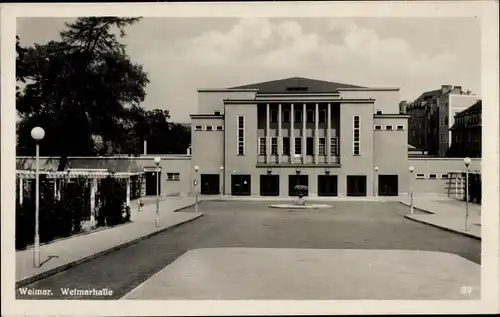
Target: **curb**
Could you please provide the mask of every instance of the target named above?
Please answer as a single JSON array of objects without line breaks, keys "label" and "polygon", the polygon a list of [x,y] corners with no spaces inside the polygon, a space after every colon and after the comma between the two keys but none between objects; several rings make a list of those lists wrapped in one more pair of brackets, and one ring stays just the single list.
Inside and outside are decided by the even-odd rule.
[{"label": "curb", "polygon": [[[423,209],[413,206],[414,210],[416,210],[429,214],[433,215],[436,213]],[[398,202],[401,203],[403,205],[411,208],[411,205],[405,202],[401,201]]]},{"label": "curb", "polygon": [[[192,203],[192,204],[187,205],[176,210],[173,212],[179,212],[192,207],[196,205],[196,203]],[[199,206],[200,202],[200,200],[198,203]]]},{"label": "curb", "polygon": [[404,215],[404,218],[408,219],[412,221],[427,225],[446,231],[461,235],[467,237],[477,240],[482,241],[481,237],[478,237],[472,234],[460,231],[431,223],[421,220],[413,218],[409,215]]},{"label": "curb", "polygon": [[[97,258],[118,250],[152,237],[156,235],[177,227],[184,224],[191,222],[203,216],[203,214],[201,213],[193,218],[187,220],[155,231],[143,236],[115,246],[111,248],[104,250],[88,256],[75,260],[60,266],[30,277],[17,281],[16,280],[15,286],[17,290],[17,288],[25,286],[34,282],[56,274],[66,270],[70,268],[81,264]],[[184,207],[178,210],[180,210],[188,207]]]}]

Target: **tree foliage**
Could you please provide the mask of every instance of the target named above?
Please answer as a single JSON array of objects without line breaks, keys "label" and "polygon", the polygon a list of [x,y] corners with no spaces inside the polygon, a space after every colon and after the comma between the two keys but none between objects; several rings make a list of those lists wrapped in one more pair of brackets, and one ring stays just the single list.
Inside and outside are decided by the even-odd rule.
[{"label": "tree foliage", "polygon": [[169,122],[170,116],[168,110],[146,110],[140,107],[146,96],[146,87],[149,82],[147,74],[141,65],[133,62],[127,54],[125,45],[118,41],[126,35],[126,28],[141,20],[139,18],[101,17],[82,17],[71,23],[66,23],[65,28],[60,34],[60,40],[23,48],[17,36],[16,43],[17,60],[16,65],[16,79],[23,88],[18,90],[16,108],[21,120],[18,124],[18,155],[33,155],[35,146],[29,132],[35,126],[42,126],[47,133],[41,143],[41,155],[61,157],[58,170],[66,168],[68,156],[83,156],[112,154],[141,154],[143,140],[148,140],[148,148],[150,153],[185,153],[190,137],[190,132],[183,127]]}]

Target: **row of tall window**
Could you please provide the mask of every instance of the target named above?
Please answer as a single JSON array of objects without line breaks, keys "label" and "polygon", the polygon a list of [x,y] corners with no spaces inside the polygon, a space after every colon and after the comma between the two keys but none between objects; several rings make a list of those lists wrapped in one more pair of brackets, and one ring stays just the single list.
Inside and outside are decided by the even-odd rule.
[{"label": "row of tall window", "polygon": [[[318,123],[325,123],[327,119],[327,110],[323,109],[319,109]],[[306,112],[306,122],[311,123],[315,121],[315,110],[309,109]],[[298,123],[302,122],[303,118],[302,114],[302,110],[296,109],[294,112],[294,123]],[[283,110],[282,115],[282,119],[281,117],[283,123],[289,123],[291,119],[290,110]],[[278,110],[270,110],[270,123],[278,123]]]},{"label": "row of tall window", "polygon": [[[327,146],[326,142],[327,138],[321,137],[323,138],[318,138],[318,155],[322,156],[326,156],[326,150]],[[290,137],[282,137],[282,155],[291,155],[290,146]],[[298,137],[294,139],[294,153],[297,155],[303,155],[302,137]],[[306,155],[314,155],[314,137],[306,137]],[[267,151],[266,137],[260,137],[259,140],[259,148],[258,155],[266,155]],[[330,150],[331,156],[338,156],[338,138],[334,136],[331,140],[331,145]],[[278,155],[278,137],[270,137],[271,147],[271,155]]]}]

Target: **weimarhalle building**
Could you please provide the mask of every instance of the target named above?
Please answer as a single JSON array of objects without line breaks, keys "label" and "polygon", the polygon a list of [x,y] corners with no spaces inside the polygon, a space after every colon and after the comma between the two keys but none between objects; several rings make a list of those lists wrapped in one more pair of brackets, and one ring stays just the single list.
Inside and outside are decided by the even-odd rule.
[{"label": "weimarhalle building", "polygon": [[[411,191],[417,193],[458,194],[463,188],[449,178],[450,172],[464,171],[463,158],[442,158],[408,155],[408,116],[399,113],[399,88],[372,88],[297,77],[231,88],[215,89],[199,89],[197,113],[191,115],[192,140],[190,153],[182,155],[160,155],[161,161],[158,170],[153,160],[156,155],[124,156],[94,157],[70,157],[69,162],[71,168],[102,169],[119,172],[140,172],[145,176],[143,186],[145,195],[157,195],[156,174],[159,169],[159,195],[189,194],[200,193],[206,195],[265,196],[293,196],[293,186],[301,184],[309,186],[308,196],[338,196],[404,195]],[[34,169],[34,157],[17,157],[17,170]],[[41,169],[57,169],[57,158],[41,158]],[[470,170],[480,170],[480,159],[473,159]],[[415,167],[414,174],[409,173],[409,166]]]},{"label": "weimarhalle building", "polygon": [[293,195],[293,187],[298,184],[307,185],[309,189],[308,196],[361,196],[372,195],[375,191],[388,195],[408,192],[408,161],[407,126],[408,116],[399,114],[399,88],[372,88],[297,77],[225,89],[198,89],[198,113],[191,115],[192,133],[192,148],[191,165],[199,165],[199,170],[193,177],[199,181],[201,193],[216,194],[222,190],[225,194],[238,195],[285,196]]}]

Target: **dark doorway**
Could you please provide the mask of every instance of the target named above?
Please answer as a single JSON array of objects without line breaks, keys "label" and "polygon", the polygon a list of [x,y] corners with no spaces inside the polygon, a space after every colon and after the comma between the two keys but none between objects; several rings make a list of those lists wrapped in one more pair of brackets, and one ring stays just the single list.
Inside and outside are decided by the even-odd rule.
[{"label": "dark doorway", "polygon": [[157,178],[156,171],[147,171],[145,172],[146,184],[146,195],[149,196],[156,196],[157,194],[157,186],[158,188],[158,192],[161,193],[161,171],[158,172],[158,181]]},{"label": "dark doorway", "polygon": [[337,175],[319,175],[318,178],[318,196],[338,196],[338,180]]},{"label": "dark doorway", "polygon": [[251,195],[251,176],[249,175],[231,175],[231,194],[237,196],[247,196]]},{"label": "dark doorway", "polygon": [[[305,185],[309,187],[308,182],[308,176],[306,175],[289,175],[289,196],[295,196],[297,195],[294,189],[295,185]],[[309,188],[304,194],[304,196],[308,196],[308,194]]]},{"label": "dark doorway", "polygon": [[263,196],[279,196],[279,175],[260,175],[260,195]]},{"label": "dark doorway", "polygon": [[365,196],[367,195],[366,190],[366,176],[347,176],[347,196]]},{"label": "dark doorway", "polygon": [[398,175],[379,175],[378,180],[378,195],[383,196],[397,196],[398,194]]},{"label": "dark doorway", "polygon": [[201,174],[200,177],[201,175],[200,193],[203,195],[216,195],[220,194],[220,175],[218,174]]}]

